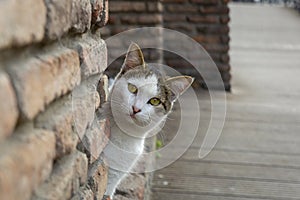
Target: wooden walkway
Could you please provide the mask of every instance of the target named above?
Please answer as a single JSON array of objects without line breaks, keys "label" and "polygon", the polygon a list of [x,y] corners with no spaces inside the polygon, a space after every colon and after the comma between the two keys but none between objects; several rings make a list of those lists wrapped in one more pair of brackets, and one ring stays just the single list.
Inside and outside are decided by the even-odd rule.
[{"label": "wooden walkway", "polygon": [[280,199],[285,200],[300,199],[300,16],[291,9],[276,6],[241,4],[231,4],[231,60],[233,80],[233,92],[227,95],[227,115],[224,129],[214,150],[204,160],[199,160],[198,151],[209,121],[209,98],[206,92],[199,92],[202,121],[201,129],[193,144],[181,158],[166,168],[155,172],[152,189],[152,200],[241,200],[264,199]]}]

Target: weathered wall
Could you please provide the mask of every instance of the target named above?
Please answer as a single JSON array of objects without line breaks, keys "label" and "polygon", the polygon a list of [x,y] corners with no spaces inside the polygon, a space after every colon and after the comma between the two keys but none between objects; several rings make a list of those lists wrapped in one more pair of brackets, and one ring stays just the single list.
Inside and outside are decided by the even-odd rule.
[{"label": "weathered wall", "polygon": [[[105,24],[107,19],[107,3],[103,0],[28,0],[24,1],[2,0],[0,4],[0,144],[0,199],[6,200],[23,199],[46,199],[50,200],[67,199],[101,199],[105,189],[107,176],[107,168],[89,152],[96,151],[101,152],[106,143],[104,135],[109,135],[109,123],[104,119],[98,122],[101,126],[96,126],[95,110],[102,104],[105,99],[106,78],[102,74],[106,67],[107,57],[106,43],[101,38],[97,29]],[[86,135],[83,139],[88,149],[83,149],[81,142],[78,137],[79,132]],[[103,84],[98,85],[98,92],[89,88],[96,88],[99,81]],[[100,140],[92,140],[96,135]]]},{"label": "weathered wall", "polygon": [[[230,90],[230,77],[229,52],[229,28],[228,23],[230,19],[229,16],[228,0],[163,0],[164,9],[163,18],[164,27],[179,31],[186,34],[202,45],[212,58],[219,70],[223,80],[226,90]],[[166,64],[175,68],[178,70],[191,75],[197,76],[196,71],[192,68],[188,62],[181,58],[165,52],[164,56],[164,60]]]},{"label": "weathered wall", "polygon": [[[101,32],[106,37],[111,36],[123,31],[138,27],[155,26],[159,26],[181,32],[186,34],[202,45],[212,58],[216,64],[223,79],[226,90],[230,90],[230,81],[231,77],[230,73],[229,54],[229,28],[228,23],[230,19],[229,15],[228,0],[168,0],[156,1],[145,0],[141,1],[131,0],[122,1],[118,0],[110,0],[110,18],[108,23]],[[187,61],[180,57],[168,52],[156,52],[152,50],[154,53],[146,53],[146,61],[151,62],[158,60],[162,61],[157,58],[163,55],[163,62],[184,74],[188,74],[197,77],[200,82],[205,86],[205,84],[199,75]],[[149,38],[154,40],[154,37],[150,35]],[[155,37],[161,37],[158,33]],[[188,50],[193,53],[193,49]]]}]

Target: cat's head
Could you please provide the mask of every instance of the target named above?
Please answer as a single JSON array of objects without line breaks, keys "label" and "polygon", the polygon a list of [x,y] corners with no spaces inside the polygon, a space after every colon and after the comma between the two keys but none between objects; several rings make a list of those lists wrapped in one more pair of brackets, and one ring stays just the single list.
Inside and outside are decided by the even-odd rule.
[{"label": "cat's head", "polygon": [[193,82],[193,78],[189,76],[180,76],[168,78],[163,75],[157,68],[147,65],[144,61],[143,53],[137,44],[132,43],[129,48],[123,65],[119,73],[116,78],[114,86],[113,85],[111,100],[115,114],[117,113],[119,118],[126,123],[135,123],[139,125],[145,126],[151,123],[156,124],[165,120],[167,115],[170,113],[174,103],[178,98]]}]

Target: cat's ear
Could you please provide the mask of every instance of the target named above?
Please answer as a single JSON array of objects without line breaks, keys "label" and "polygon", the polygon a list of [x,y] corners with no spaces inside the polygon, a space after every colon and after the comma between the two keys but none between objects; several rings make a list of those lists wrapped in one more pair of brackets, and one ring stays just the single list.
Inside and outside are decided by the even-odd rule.
[{"label": "cat's ear", "polygon": [[190,76],[177,76],[175,77],[174,77],[167,79],[165,83],[168,88],[172,91],[173,95],[172,95],[170,100],[172,101],[176,101],[180,95],[181,95],[190,87],[194,80],[194,78]]},{"label": "cat's ear", "polygon": [[139,66],[143,66],[145,69],[145,66],[144,57],[142,52],[139,46],[135,43],[131,43],[128,49],[125,60],[123,66],[121,70],[122,70],[122,74],[123,74],[129,70]]}]

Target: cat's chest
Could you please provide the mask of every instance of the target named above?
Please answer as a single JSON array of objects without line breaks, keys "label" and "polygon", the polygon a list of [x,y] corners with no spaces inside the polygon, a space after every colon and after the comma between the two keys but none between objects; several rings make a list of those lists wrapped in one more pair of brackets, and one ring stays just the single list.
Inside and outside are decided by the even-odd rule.
[{"label": "cat's chest", "polygon": [[125,133],[117,127],[111,127],[111,132],[110,141],[119,148],[123,149],[123,150],[131,152],[140,154],[143,152],[144,148],[144,138],[140,138],[136,137],[130,135],[130,133]]}]

